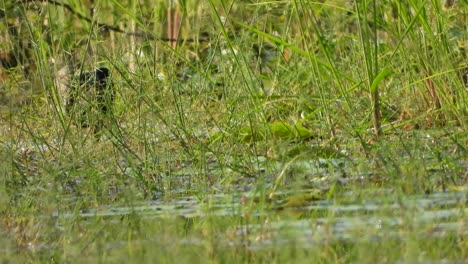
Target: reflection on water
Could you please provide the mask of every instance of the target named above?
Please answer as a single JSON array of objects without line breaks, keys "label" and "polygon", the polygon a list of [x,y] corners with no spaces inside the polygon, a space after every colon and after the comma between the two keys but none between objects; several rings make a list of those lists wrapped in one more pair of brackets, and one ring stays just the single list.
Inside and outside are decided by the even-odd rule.
[{"label": "reflection on water", "polygon": [[[352,242],[376,242],[392,239],[405,239],[405,229],[409,226],[418,231],[419,239],[443,237],[453,233],[459,236],[467,236],[468,232],[466,216],[468,212],[467,203],[467,194],[462,192],[439,192],[425,195],[417,195],[393,200],[389,198],[369,200],[357,200],[337,205],[333,200],[329,201],[325,199],[308,202],[297,207],[286,208],[280,211],[273,204],[270,210],[257,211],[251,208],[246,208],[243,199],[248,196],[252,201],[256,196],[251,193],[245,193],[241,195],[216,194],[209,198],[209,206],[195,197],[186,197],[171,201],[160,201],[142,202],[131,207],[110,206],[102,209],[82,211],[79,215],[83,219],[99,217],[116,218],[124,215],[137,214],[144,218],[200,219],[206,217],[232,217],[244,214],[269,219],[266,223],[229,227],[230,239],[220,239],[229,245],[237,245],[247,246],[253,250],[259,250],[292,242],[307,247],[319,243],[327,243],[335,241]],[[193,243],[197,244],[203,243],[203,239],[193,237],[173,242],[182,244]],[[374,192],[385,193],[391,190],[368,190]],[[54,215],[61,218],[74,217],[73,215]],[[343,195],[352,197],[352,192]],[[286,193],[276,193],[282,197]],[[313,217],[318,214],[322,217]]]},{"label": "reflection on water", "polygon": [[[319,244],[338,242],[342,243],[396,241],[405,240],[409,236],[416,239],[435,239],[453,236],[460,237],[468,235],[467,220],[467,189],[457,192],[438,192],[408,196],[399,195],[395,189],[381,189],[377,188],[353,191],[359,183],[369,181],[369,177],[360,171],[354,170],[351,161],[340,159],[330,160],[316,159],[305,161],[299,161],[287,167],[291,173],[281,179],[281,188],[275,188],[280,174],[272,172],[283,171],[284,164],[279,163],[264,169],[264,159],[258,162],[257,177],[242,177],[230,185],[219,184],[208,190],[193,189],[197,182],[192,182],[194,178],[208,176],[194,175],[190,165],[181,167],[181,171],[177,171],[177,175],[158,175],[159,179],[177,187],[169,190],[172,194],[185,195],[191,187],[192,193],[204,195],[180,197],[170,200],[158,199],[127,204],[111,204],[92,209],[83,209],[79,211],[68,209],[37,217],[50,233],[42,232],[40,236],[60,236],[70,223],[79,223],[81,228],[87,227],[93,228],[97,221],[105,221],[107,227],[115,227],[118,231],[125,216],[136,216],[144,221],[149,220],[167,219],[176,223],[181,222],[185,227],[212,217],[221,223],[223,231],[217,234],[219,242],[229,246],[241,246],[253,250],[263,250],[291,243],[299,247],[308,247]],[[194,232],[186,236],[173,237],[172,244],[203,245],[208,238]],[[41,244],[39,241],[31,246],[38,251],[54,250],[61,246],[50,242]],[[69,200],[59,197],[62,205],[69,204],[71,209],[87,198],[71,196]],[[127,240],[106,241],[106,247],[113,248],[126,246]],[[334,184],[340,186],[339,199],[329,193]],[[81,184],[79,176],[75,181],[70,183],[71,194]],[[123,170],[128,177],[138,176],[131,169]],[[208,167],[210,172],[218,170],[215,162]],[[434,174],[439,173],[437,161],[434,161]],[[353,183],[357,183],[355,188],[347,188]],[[251,218],[257,221],[237,221]],[[152,197],[160,198],[164,195],[161,193]],[[146,240],[141,242],[154,243]],[[428,159],[427,164],[432,164]]]}]

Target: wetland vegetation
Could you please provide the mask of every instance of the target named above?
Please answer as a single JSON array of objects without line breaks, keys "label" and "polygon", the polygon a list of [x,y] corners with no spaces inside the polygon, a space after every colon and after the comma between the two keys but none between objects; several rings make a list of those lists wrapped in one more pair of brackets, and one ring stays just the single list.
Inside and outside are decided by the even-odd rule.
[{"label": "wetland vegetation", "polygon": [[[66,262],[235,263],[464,263],[468,262],[467,155],[467,0],[356,1],[338,0],[323,1],[169,0],[116,1],[112,0],[63,1],[3,0],[0,7],[0,79],[0,204],[1,262],[6,263]],[[107,88],[112,89],[112,105],[102,106],[83,94],[102,85],[82,76],[92,76],[105,68]],[[87,104],[87,122],[99,125],[99,129],[87,128],[68,110],[72,99]]]}]

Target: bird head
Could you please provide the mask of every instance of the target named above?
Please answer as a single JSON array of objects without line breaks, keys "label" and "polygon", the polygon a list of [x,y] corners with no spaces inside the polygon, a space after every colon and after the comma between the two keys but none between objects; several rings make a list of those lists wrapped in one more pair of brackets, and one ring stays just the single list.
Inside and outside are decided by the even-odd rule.
[{"label": "bird head", "polygon": [[104,67],[99,67],[99,68],[95,70],[96,77],[96,81],[99,81],[104,80],[110,76],[110,70],[108,68]]}]

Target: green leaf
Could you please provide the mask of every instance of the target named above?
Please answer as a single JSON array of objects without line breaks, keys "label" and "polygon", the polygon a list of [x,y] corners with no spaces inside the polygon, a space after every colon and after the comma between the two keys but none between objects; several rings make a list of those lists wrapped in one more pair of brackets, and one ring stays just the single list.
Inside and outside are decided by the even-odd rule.
[{"label": "green leaf", "polygon": [[391,70],[385,68],[376,76],[371,85],[370,89],[371,93],[375,93],[378,87],[378,86],[383,79],[387,76],[391,74]]}]

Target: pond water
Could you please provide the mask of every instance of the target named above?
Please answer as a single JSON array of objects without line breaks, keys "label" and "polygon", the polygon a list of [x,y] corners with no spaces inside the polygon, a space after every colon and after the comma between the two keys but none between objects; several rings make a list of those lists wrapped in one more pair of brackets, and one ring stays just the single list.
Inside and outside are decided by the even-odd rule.
[{"label": "pond water", "polygon": [[[362,180],[363,175],[345,178],[341,173],[327,174],[327,167],[331,164],[336,168],[346,168],[345,161],[324,162],[319,160],[312,162],[318,166],[310,165],[311,162],[299,163],[301,168],[307,167],[307,171],[313,171],[313,175],[322,175],[321,179],[317,177],[307,177],[301,188],[290,188],[274,191],[274,183],[278,176],[265,173],[263,169],[259,168],[266,176],[271,178],[260,191],[254,182],[243,186],[236,186],[227,190],[217,189],[204,197],[194,196],[180,196],[176,198],[136,202],[129,205],[112,204],[92,209],[84,209],[78,212],[55,212],[46,218],[57,219],[56,228],[61,228],[59,223],[65,219],[80,219],[81,224],[94,223],[96,219],[106,219],[109,225],[120,225],[122,217],[136,215],[145,221],[162,219],[180,221],[190,224],[207,218],[224,219],[241,218],[244,224],[231,224],[225,227],[225,231],[218,234],[216,239],[228,247],[243,247],[255,251],[261,251],[292,244],[305,248],[326,243],[378,243],[384,241],[404,241],[410,236],[415,240],[440,239],[450,236],[463,237],[468,236],[468,193],[466,187],[456,191],[441,191],[424,194],[404,196],[395,189],[389,188],[378,188],[340,191],[340,201],[335,200],[329,193],[332,187],[329,183],[334,182],[341,186],[346,186],[349,182]],[[203,245],[208,238],[193,234],[175,239],[170,243],[184,245]],[[120,247],[125,245],[126,241],[109,241],[108,247]],[[189,181],[190,176],[185,174],[177,179],[183,182]],[[261,221],[252,221],[248,219],[264,219]],[[155,239],[145,243],[153,243],[159,239]]]},{"label": "pond water", "polygon": [[[230,248],[242,247],[252,252],[262,252],[292,245],[306,249],[319,245],[338,243],[375,243],[412,240],[423,241],[430,239],[465,238],[468,234],[468,191],[467,186],[412,195],[404,194],[400,186],[393,188],[386,184],[373,188],[369,183],[375,175],[356,172],[353,162],[345,159],[319,159],[297,162],[287,165],[280,163],[268,167],[265,159],[260,157],[257,169],[258,175],[254,178],[245,178],[230,184],[222,184],[191,191],[186,186],[197,186],[192,183],[194,177],[208,177],[191,174],[190,165],[182,166],[177,175],[158,175],[161,181],[170,181],[179,188],[167,191],[174,195],[170,197],[155,193],[152,200],[132,200],[124,203],[89,205],[90,199],[73,194],[60,197],[62,209],[35,216],[38,221],[36,228],[42,231],[26,246],[35,252],[54,252],[63,247],[61,239],[66,234],[74,239],[87,235],[87,231],[67,233],[73,225],[83,230],[95,230],[97,226],[102,226],[102,233],[122,232],[123,219],[133,219],[137,222],[152,223],[173,223],[175,229],[182,227],[186,232],[163,242],[176,246],[202,247],[214,239],[218,245]],[[210,221],[214,219],[220,226],[214,237],[203,235],[203,231],[191,232],[197,224]],[[128,246],[129,240],[117,236],[105,240],[105,248],[118,250]],[[161,242],[157,235],[149,237],[144,236],[136,238],[142,243],[148,245]],[[434,165],[433,176],[440,179],[443,172],[435,161],[425,160],[428,166]],[[217,163],[209,164],[210,171],[217,171]],[[128,169],[125,173],[132,177],[132,170]],[[463,162],[459,165],[466,168],[467,164]],[[83,200],[86,206],[78,206]],[[3,252],[13,250],[5,247]]]},{"label": "pond water", "polygon": [[[253,198],[256,194],[246,193],[233,195],[223,194],[210,195],[209,200],[209,206],[195,197],[185,197],[170,201],[154,201],[137,203],[130,207],[114,205],[105,208],[82,211],[78,214],[85,222],[87,218],[103,217],[119,219],[119,217],[132,214],[137,214],[142,217],[156,219],[160,218],[195,219],[206,217],[230,217],[240,214],[247,214],[251,217],[272,217],[267,223],[228,227],[236,234],[231,239],[221,240],[230,245],[237,245],[247,243],[250,249],[262,249],[286,243],[294,242],[305,247],[318,243],[328,243],[334,241],[342,241],[355,242],[361,240],[372,242],[391,239],[405,239],[405,234],[400,231],[409,225],[418,230],[421,239],[443,237],[449,234],[456,233],[461,236],[468,235],[468,221],[466,217],[468,213],[466,192],[438,192],[425,195],[416,195],[399,199],[382,199],[382,193],[392,193],[390,189],[373,190],[369,193],[380,193],[380,198],[368,200],[355,200],[345,204],[336,205],[333,200],[321,200],[307,202],[300,206],[280,209],[275,205],[269,210],[251,210],[242,204],[246,197]],[[180,240],[179,243],[204,243],[202,238],[196,239]],[[77,216],[74,214],[60,214],[54,213],[54,217],[66,218]],[[354,193],[350,192],[344,195],[352,197]],[[311,217],[312,213],[324,217]],[[301,191],[307,194],[307,189]],[[282,192],[277,195],[287,195]],[[277,201],[278,205],[283,201]]]}]

